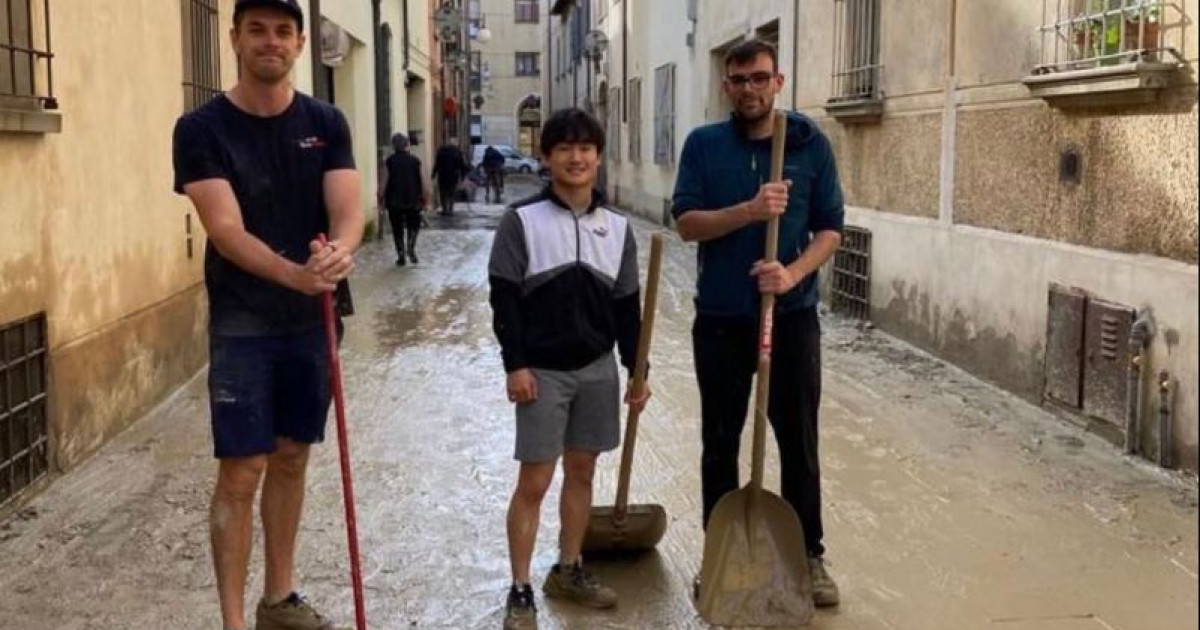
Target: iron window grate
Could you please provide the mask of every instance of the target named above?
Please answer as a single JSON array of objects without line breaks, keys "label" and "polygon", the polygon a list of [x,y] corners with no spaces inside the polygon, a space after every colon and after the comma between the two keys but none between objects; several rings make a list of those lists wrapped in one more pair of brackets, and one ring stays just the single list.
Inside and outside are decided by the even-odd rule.
[{"label": "iron window grate", "polygon": [[862,228],[846,226],[843,232],[843,241],[835,255],[832,282],[832,311],[859,319],[870,319],[870,258],[872,235],[870,231]]},{"label": "iron window grate", "polygon": [[0,0],[0,107],[11,104],[19,108],[38,107],[48,110],[56,110],[58,106],[53,87],[53,55],[51,49],[50,11],[49,0]]},{"label": "iron window grate", "polygon": [[0,506],[47,474],[49,466],[49,445],[47,415],[47,343],[45,314],[39,315],[0,327]]},{"label": "iron window grate", "polygon": [[834,63],[832,75],[833,91],[831,102],[849,102],[867,100],[877,100],[881,98],[880,74],[880,19],[881,11],[880,0],[835,0],[834,46],[833,57]]},{"label": "iron window grate", "polygon": [[220,62],[221,29],[219,22],[219,12],[217,0],[181,0],[183,40],[183,80],[185,112],[194,110],[222,92]]}]

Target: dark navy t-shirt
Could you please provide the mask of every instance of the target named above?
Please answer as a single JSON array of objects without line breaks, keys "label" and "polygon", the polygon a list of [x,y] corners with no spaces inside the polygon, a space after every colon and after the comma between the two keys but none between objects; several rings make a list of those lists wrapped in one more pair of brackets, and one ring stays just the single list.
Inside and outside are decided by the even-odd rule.
[{"label": "dark navy t-shirt", "polygon": [[[224,94],[180,118],[175,127],[173,149],[176,192],[182,193],[185,184],[216,178],[228,180],[238,201],[246,230],[277,253],[300,265],[310,257],[309,242],[329,229],[329,220],[324,198],[323,177],[327,171],[354,168],[350,131],[345,118],[336,108],[297,92],[288,108],[276,117],[257,117],[238,109]],[[205,280],[210,302],[210,333],[237,336],[284,334],[310,329],[321,324],[320,298],[305,295],[250,274],[222,256],[210,241],[205,250]]]}]

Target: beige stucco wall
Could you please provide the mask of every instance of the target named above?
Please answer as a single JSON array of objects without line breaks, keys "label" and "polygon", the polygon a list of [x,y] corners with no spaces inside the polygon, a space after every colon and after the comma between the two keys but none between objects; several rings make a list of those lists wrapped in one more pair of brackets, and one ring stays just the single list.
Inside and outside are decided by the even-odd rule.
[{"label": "beige stucco wall", "polygon": [[[183,107],[180,9],[178,4],[151,0],[129,0],[119,6],[101,3],[85,12],[57,6],[52,14],[55,86],[62,116],[62,133],[39,136],[0,135],[0,285],[0,322],[44,311],[48,314],[51,375],[50,421],[58,467],[70,467],[198,368],[204,361],[203,339],[204,303],[201,290],[203,234],[194,214],[195,257],[187,258],[185,224],[192,208],[172,191],[171,137],[173,126]],[[223,52],[223,73],[229,81],[236,75],[231,54]],[[222,0],[223,19],[233,4]]]}]

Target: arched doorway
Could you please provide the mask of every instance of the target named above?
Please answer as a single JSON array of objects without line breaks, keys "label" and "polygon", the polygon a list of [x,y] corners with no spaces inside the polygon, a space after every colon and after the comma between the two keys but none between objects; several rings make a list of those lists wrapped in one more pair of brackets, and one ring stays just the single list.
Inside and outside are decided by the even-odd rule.
[{"label": "arched doorway", "polygon": [[541,114],[541,99],[539,94],[529,94],[518,102],[516,109],[516,118],[518,122],[518,150],[527,155],[540,158],[539,142],[542,121]]}]

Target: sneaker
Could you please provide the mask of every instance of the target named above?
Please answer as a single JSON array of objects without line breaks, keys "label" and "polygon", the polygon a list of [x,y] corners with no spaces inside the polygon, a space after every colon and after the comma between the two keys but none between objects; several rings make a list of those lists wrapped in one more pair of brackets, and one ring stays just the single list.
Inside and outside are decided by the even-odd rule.
[{"label": "sneaker", "polygon": [[256,614],[255,630],[349,630],[351,629],[336,626],[319,613],[298,593],[293,592],[288,598],[276,604],[269,605],[264,601],[260,601]]},{"label": "sneaker", "polygon": [[413,264],[419,264],[419,262],[418,258],[415,253],[416,252],[409,252],[408,257],[409,261]]},{"label": "sneaker", "polygon": [[837,606],[840,602],[839,588],[827,571],[823,558],[808,558],[809,571],[813,587],[813,595],[814,605],[818,607],[828,607]]},{"label": "sneaker", "polygon": [[593,608],[602,609],[614,608],[617,604],[617,596],[614,590],[600,584],[595,577],[583,569],[581,564],[577,563],[570,566],[554,565],[543,586],[543,590],[548,597],[565,600]]},{"label": "sneaker", "polygon": [[510,588],[507,600],[504,625],[504,630],[537,630],[537,610],[533,590],[530,585],[525,585],[519,589],[515,585]]},{"label": "sneaker", "polygon": [[396,259],[395,265],[398,267],[403,267],[406,265],[406,261],[404,257],[402,256]]}]

